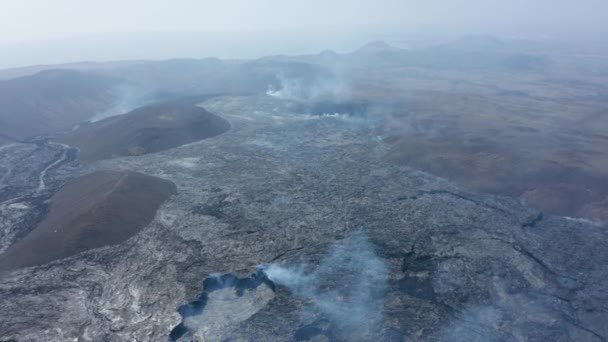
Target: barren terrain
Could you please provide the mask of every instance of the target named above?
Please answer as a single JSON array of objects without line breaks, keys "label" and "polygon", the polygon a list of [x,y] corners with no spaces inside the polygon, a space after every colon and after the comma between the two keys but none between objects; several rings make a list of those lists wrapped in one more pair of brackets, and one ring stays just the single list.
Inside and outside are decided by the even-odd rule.
[{"label": "barren terrain", "polygon": [[0,98],[28,115],[24,122],[9,111],[0,112],[0,119],[16,123],[0,135],[0,341],[21,341],[607,341],[608,229],[607,68],[603,60],[569,54],[542,43],[508,42],[481,37],[416,49],[400,49],[378,41],[346,55],[327,51],[317,55],[273,56],[251,61],[225,61],[214,59],[71,64],[74,71],[45,71],[43,66],[9,72],[23,77],[1,82],[19,95],[31,87],[33,95]]}]

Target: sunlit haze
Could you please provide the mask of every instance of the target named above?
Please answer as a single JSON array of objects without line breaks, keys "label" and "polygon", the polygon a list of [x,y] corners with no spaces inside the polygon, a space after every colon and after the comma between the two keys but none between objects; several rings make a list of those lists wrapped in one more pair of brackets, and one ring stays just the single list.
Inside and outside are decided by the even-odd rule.
[{"label": "sunlit haze", "polygon": [[5,67],[41,63],[57,63],[81,60],[94,60],[215,56],[230,58],[255,57],[270,53],[304,53],[331,47],[335,49],[349,49],[375,36],[388,33],[449,35],[464,34],[490,34],[523,38],[600,40],[608,31],[604,18],[608,10],[608,2],[600,0],[575,1],[563,0],[512,1],[448,0],[415,1],[407,0],[346,0],[324,1],[320,0],[296,1],[262,0],[255,1],[239,0],[211,1],[180,0],[176,1],[143,0],[125,1],[114,0],[98,1],[59,0],[53,1],[33,0],[13,1],[3,0],[0,15],[0,67]]}]

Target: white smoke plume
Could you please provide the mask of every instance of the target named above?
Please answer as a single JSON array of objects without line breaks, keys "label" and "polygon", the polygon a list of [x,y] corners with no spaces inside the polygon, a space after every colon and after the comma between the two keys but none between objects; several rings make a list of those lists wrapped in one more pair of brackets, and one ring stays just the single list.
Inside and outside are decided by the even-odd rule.
[{"label": "white smoke plume", "polygon": [[114,105],[110,108],[93,116],[89,121],[94,122],[99,121],[109,117],[124,114],[151,101],[146,95],[144,91],[133,85],[128,83],[124,83],[114,87],[111,91],[115,101]]},{"label": "white smoke plume", "polygon": [[376,255],[365,233],[357,232],[333,247],[318,265],[314,265],[304,262],[296,265],[286,266],[274,264],[266,265],[264,270],[269,279],[278,285],[288,288],[293,295],[312,304],[310,308],[302,313],[306,316],[313,312],[318,313],[327,318],[343,337],[370,335],[381,320],[388,275],[388,268],[383,259]]},{"label": "white smoke plume", "polygon": [[310,77],[310,75],[302,75],[304,76],[293,75],[289,76],[285,73],[280,73],[275,76],[278,82],[278,86],[273,85],[269,85],[266,95],[282,99],[297,101],[303,101],[303,102],[320,99],[332,99],[337,100],[348,96],[350,87],[347,84],[336,77]]}]

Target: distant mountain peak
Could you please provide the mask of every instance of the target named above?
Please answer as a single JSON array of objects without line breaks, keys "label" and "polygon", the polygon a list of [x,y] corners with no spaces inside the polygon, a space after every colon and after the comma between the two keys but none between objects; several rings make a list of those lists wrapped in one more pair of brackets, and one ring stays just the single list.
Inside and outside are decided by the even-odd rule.
[{"label": "distant mountain peak", "polygon": [[390,45],[384,41],[380,40],[376,41],[373,41],[363,46],[357,50],[356,49],[356,53],[373,53],[391,51],[396,51],[400,50],[400,49]]},{"label": "distant mountain peak", "polygon": [[320,55],[318,56],[325,57],[334,57],[338,55],[336,52],[330,49],[326,49],[328,50],[324,50],[318,54]]}]

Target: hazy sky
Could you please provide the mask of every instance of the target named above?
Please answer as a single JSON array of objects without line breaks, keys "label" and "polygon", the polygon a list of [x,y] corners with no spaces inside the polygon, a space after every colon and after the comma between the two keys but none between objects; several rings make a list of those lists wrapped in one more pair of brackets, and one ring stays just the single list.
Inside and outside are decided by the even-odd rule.
[{"label": "hazy sky", "polygon": [[35,40],[89,34],[150,31],[185,30],[274,29],[296,28],[300,29],[337,28],[362,30],[392,28],[411,30],[441,30],[472,33],[543,34],[577,32],[607,32],[606,16],[608,12],[608,1],[603,0],[367,0],[125,0],[0,0],[0,43],[24,40]]},{"label": "hazy sky", "polygon": [[386,33],[405,33],[438,35],[489,34],[525,38],[555,38],[603,40],[608,34],[606,16],[608,12],[608,0],[215,0],[0,0],[0,68],[4,68],[37,64],[52,64],[90,60],[98,61],[124,59],[162,59],[180,57],[254,58],[274,54],[294,54],[318,52],[324,49],[348,51]]}]

